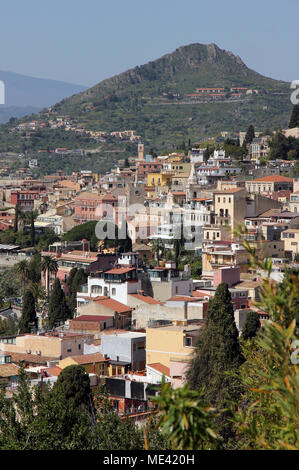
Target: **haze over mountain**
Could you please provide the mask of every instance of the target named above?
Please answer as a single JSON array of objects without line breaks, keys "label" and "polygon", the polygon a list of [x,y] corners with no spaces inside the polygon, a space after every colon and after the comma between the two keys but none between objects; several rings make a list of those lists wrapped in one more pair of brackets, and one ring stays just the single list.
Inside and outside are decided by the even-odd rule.
[{"label": "haze over mountain", "polygon": [[0,106],[0,122],[5,122],[11,117],[21,117],[27,114],[40,111],[43,107],[48,107],[63,99],[86,89],[85,87],[78,85],[54,80],[35,78],[12,72],[0,71],[0,79],[5,83],[5,104]]}]

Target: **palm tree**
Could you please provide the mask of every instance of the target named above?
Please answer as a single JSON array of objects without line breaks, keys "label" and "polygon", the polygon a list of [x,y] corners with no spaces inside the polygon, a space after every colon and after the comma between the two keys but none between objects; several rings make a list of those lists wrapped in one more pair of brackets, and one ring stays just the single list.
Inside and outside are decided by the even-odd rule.
[{"label": "palm tree", "polygon": [[153,251],[154,256],[158,263],[160,260],[160,256],[165,250],[164,244],[163,244],[162,240],[158,238],[151,241],[152,253]]},{"label": "palm tree", "polygon": [[50,256],[47,255],[43,257],[41,265],[41,271],[45,274],[46,278],[46,285],[47,297],[49,300],[49,274],[55,274],[55,278],[58,270],[58,265],[57,261]]},{"label": "palm tree", "polygon": [[43,300],[42,301],[46,300],[46,293],[43,287],[40,282],[32,282],[29,288],[35,300],[36,309],[39,310],[40,305],[39,304],[39,300]]},{"label": "palm tree", "polygon": [[22,285],[22,292],[24,296],[26,281],[29,279],[30,271],[28,262],[25,260],[23,260],[16,265],[15,268],[16,273]]}]

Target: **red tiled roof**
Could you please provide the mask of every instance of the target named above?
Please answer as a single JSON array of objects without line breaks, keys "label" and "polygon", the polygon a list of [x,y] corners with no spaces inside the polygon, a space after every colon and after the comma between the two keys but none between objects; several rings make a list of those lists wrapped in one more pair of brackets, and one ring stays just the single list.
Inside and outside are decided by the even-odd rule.
[{"label": "red tiled roof", "polygon": [[200,292],[196,290],[195,289],[192,293],[192,294],[194,297],[203,298],[207,296],[208,297],[213,297],[214,295],[215,294]]},{"label": "red tiled roof", "polygon": [[25,353],[7,352],[6,354],[10,355],[12,357],[12,361],[14,362],[25,361],[23,362],[34,363],[45,364],[49,361],[55,360],[58,358],[56,357],[51,357],[40,355],[29,354]]},{"label": "red tiled roof", "polygon": [[70,321],[86,321],[101,322],[112,318],[111,316],[93,315],[82,315],[80,316],[75,318]]},{"label": "red tiled roof", "polygon": [[253,182],[292,182],[293,180],[292,178],[284,177],[286,176],[276,175],[271,175],[267,176],[253,180]]},{"label": "red tiled roof", "polygon": [[132,309],[128,306],[108,297],[99,297],[101,296],[94,298],[94,301],[100,304],[109,309],[118,313],[123,313],[132,311]]},{"label": "red tiled roof", "polygon": [[7,363],[9,364],[0,364],[0,377],[9,377],[18,375],[20,367],[15,364],[11,363]]},{"label": "red tiled roof", "polygon": [[196,298],[188,296],[183,296],[177,295],[173,297],[167,300],[170,301],[186,301],[190,302],[199,301],[198,296],[196,296]]},{"label": "red tiled roof", "polygon": [[136,294],[128,294],[130,295],[137,299],[149,304],[153,304],[154,305],[159,304],[159,301],[151,297],[146,295]]},{"label": "red tiled roof", "polygon": [[226,194],[235,193],[240,191],[244,191],[244,188],[230,188],[232,189],[219,190],[214,191],[215,194],[220,194],[224,193]]},{"label": "red tiled roof", "polygon": [[90,354],[75,356],[71,356],[72,359],[79,364],[87,364],[97,362],[103,362],[108,360],[101,354],[99,353],[93,353],[95,354]]},{"label": "red tiled roof", "polygon": [[113,269],[106,271],[105,274],[123,274],[131,271],[137,269],[135,268],[113,268]]},{"label": "red tiled roof", "polygon": [[60,372],[61,374],[62,369],[60,367],[56,366],[52,367],[50,367],[42,370],[44,370],[44,371],[52,376],[59,376]]},{"label": "red tiled roof", "polygon": [[153,364],[148,364],[148,367],[150,367],[163,374],[163,372],[166,376],[170,377],[170,368],[160,363],[151,363]]}]

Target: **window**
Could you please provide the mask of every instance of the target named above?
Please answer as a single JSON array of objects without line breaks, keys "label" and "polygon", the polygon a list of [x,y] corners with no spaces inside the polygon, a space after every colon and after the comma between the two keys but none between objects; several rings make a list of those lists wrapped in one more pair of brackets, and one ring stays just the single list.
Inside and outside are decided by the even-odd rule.
[{"label": "window", "polygon": [[191,347],[192,345],[192,337],[185,337],[184,340],[184,346],[187,347]]},{"label": "window", "polygon": [[116,288],[112,288],[112,295],[116,295]]},{"label": "window", "polygon": [[97,294],[101,294],[102,292],[102,286],[94,285],[91,288],[91,292]]}]

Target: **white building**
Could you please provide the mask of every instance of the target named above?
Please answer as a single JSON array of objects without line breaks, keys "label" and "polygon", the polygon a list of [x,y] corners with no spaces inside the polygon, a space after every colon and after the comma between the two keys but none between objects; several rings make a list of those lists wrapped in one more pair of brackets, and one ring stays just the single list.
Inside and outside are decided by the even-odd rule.
[{"label": "white building", "polygon": [[77,306],[79,307],[89,302],[90,299],[102,296],[107,296],[123,304],[128,305],[128,294],[135,293],[141,289],[141,283],[137,276],[137,271],[136,267],[118,267],[98,274],[97,277],[92,276],[88,277],[88,281],[87,285],[81,287],[81,292],[77,292]]}]

